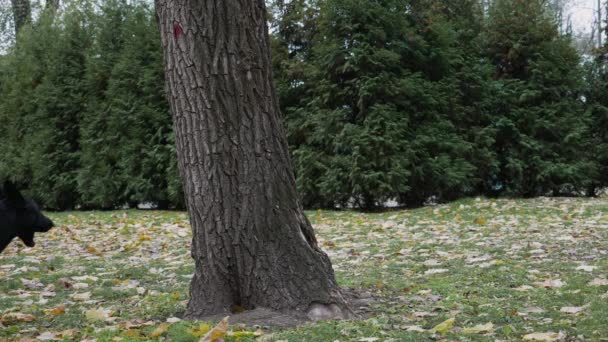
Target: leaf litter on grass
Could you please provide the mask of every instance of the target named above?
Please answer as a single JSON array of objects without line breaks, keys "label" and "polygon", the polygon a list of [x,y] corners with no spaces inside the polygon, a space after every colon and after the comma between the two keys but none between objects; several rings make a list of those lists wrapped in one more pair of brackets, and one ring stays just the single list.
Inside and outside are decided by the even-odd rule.
[{"label": "leaf litter on grass", "polygon": [[[307,213],[315,227],[320,245],[330,255],[341,286],[366,289],[387,298],[386,302],[372,304],[377,316],[363,321],[323,322],[292,330],[278,331],[265,335],[265,340],[378,340],[417,341],[435,338],[455,339],[459,336],[484,340],[518,340],[538,338],[578,338],[597,339],[608,335],[608,329],[603,321],[608,314],[608,199],[539,198],[528,200],[503,200],[469,199],[445,205],[376,214],[319,211]],[[0,319],[0,338],[37,338],[49,340],[56,336],[69,340],[120,340],[179,339],[197,341],[205,334],[191,334],[201,327],[198,322],[185,322],[173,317],[185,309],[189,283],[193,270],[189,252],[191,233],[185,212],[117,211],[113,212],[83,212],[50,214],[59,227],[39,236],[39,248],[27,249],[13,242],[0,258]],[[256,328],[242,329],[230,327],[222,339],[255,339]]]}]

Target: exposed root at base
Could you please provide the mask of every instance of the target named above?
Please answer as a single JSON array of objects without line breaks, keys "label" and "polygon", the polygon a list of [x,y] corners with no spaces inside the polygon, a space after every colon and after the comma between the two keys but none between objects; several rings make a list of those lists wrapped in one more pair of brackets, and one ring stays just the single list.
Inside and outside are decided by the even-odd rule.
[{"label": "exposed root at base", "polygon": [[230,316],[230,324],[244,324],[250,326],[290,328],[322,320],[364,319],[374,314],[372,305],[384,300],[370,293],[371,292],[349,289],[343,289],[346,300],[351,310],[346,310],[341,308],[335,304],[327,304],[313,303],[307,312],[280,312],[265,308],[258,308],[234,314],[227,311],[213,315],[201,317],[183,317],[189,320],[219,321],[226,316]]}]

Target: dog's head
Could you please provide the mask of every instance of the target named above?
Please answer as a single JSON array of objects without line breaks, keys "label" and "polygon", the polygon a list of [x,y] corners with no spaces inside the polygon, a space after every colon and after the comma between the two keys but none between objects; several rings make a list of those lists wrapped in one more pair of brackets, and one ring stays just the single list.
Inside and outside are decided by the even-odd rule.
[{"label": "dog's head", "polygon": [[34,234],[38,232],[48,232],[55,224],[48,218],[42,214],[38,206],[33,200],[24,198],[14,185],[13,183],[7,181],[4,185],[5,204],[8,210],[10,210],[14,216],[14,225],[17,235],[27,247],[35,247]]}]

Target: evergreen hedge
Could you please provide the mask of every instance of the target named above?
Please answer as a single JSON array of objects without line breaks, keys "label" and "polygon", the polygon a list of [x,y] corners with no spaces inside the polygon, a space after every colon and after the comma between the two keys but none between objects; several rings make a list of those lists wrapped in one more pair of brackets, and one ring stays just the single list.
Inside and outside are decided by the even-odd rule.
[{"label": "evergreen hedge", "polygon": [[[285,120],[298,184],[304,205],[309,208],[359,207],[372,210],[391,199],[408,206],[419,206],[429,199],[444,201],[475,195],[537,196],[541,195],[594,194],[608,183],[608,103],[604,95],[608,87],[606,49],[599,51],[597,58],[583,66],[569,35],[559,33],[556,18],[544,1],[495,0],[487,13],[478,0],[447,1],[391,0],[275,0],[269,4],[275,82]],[[45,14],[21,31],[16,43],[0,61],[0,177],[30,185],[30,195],[51,209],[107,209],[149,202],[161,208],[184,208],[177,169],[171,119],[164,93],[162,58],[154,11],[146,2],[110,0],[98,5],[92,1],[68,2],[59,15]]]}]

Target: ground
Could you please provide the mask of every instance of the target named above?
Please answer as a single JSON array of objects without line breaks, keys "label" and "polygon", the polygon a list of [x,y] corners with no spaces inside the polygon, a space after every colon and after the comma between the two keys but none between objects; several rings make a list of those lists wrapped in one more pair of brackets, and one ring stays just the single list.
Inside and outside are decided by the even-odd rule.
[{"label": "ground", "polygon": [[[321,211],[308,212],[321,244],[331,257],[339,282],[343,287],[362,289],[386,299],[372,304],[375,316],[359,321],[325,322],[287,329],[230,325],[225,340],[304,341],[399,341],[452,340],[469,341],[522,340],[608,340],[608,199],[540,199],[508,200],[468,199],[445,205],[376,214]],[[197,341],[216,323],[184,322],[176,318],[185,308],[193,266],[189,255],[190,229],[185,212],[116,211],[112,212],[81,212],[48,214],[59,225],[49,233],[37,235],[38,247],[29,250],[15,241],[0,257],[0,340],[52,340],[145,341],[152,340]]]}]

